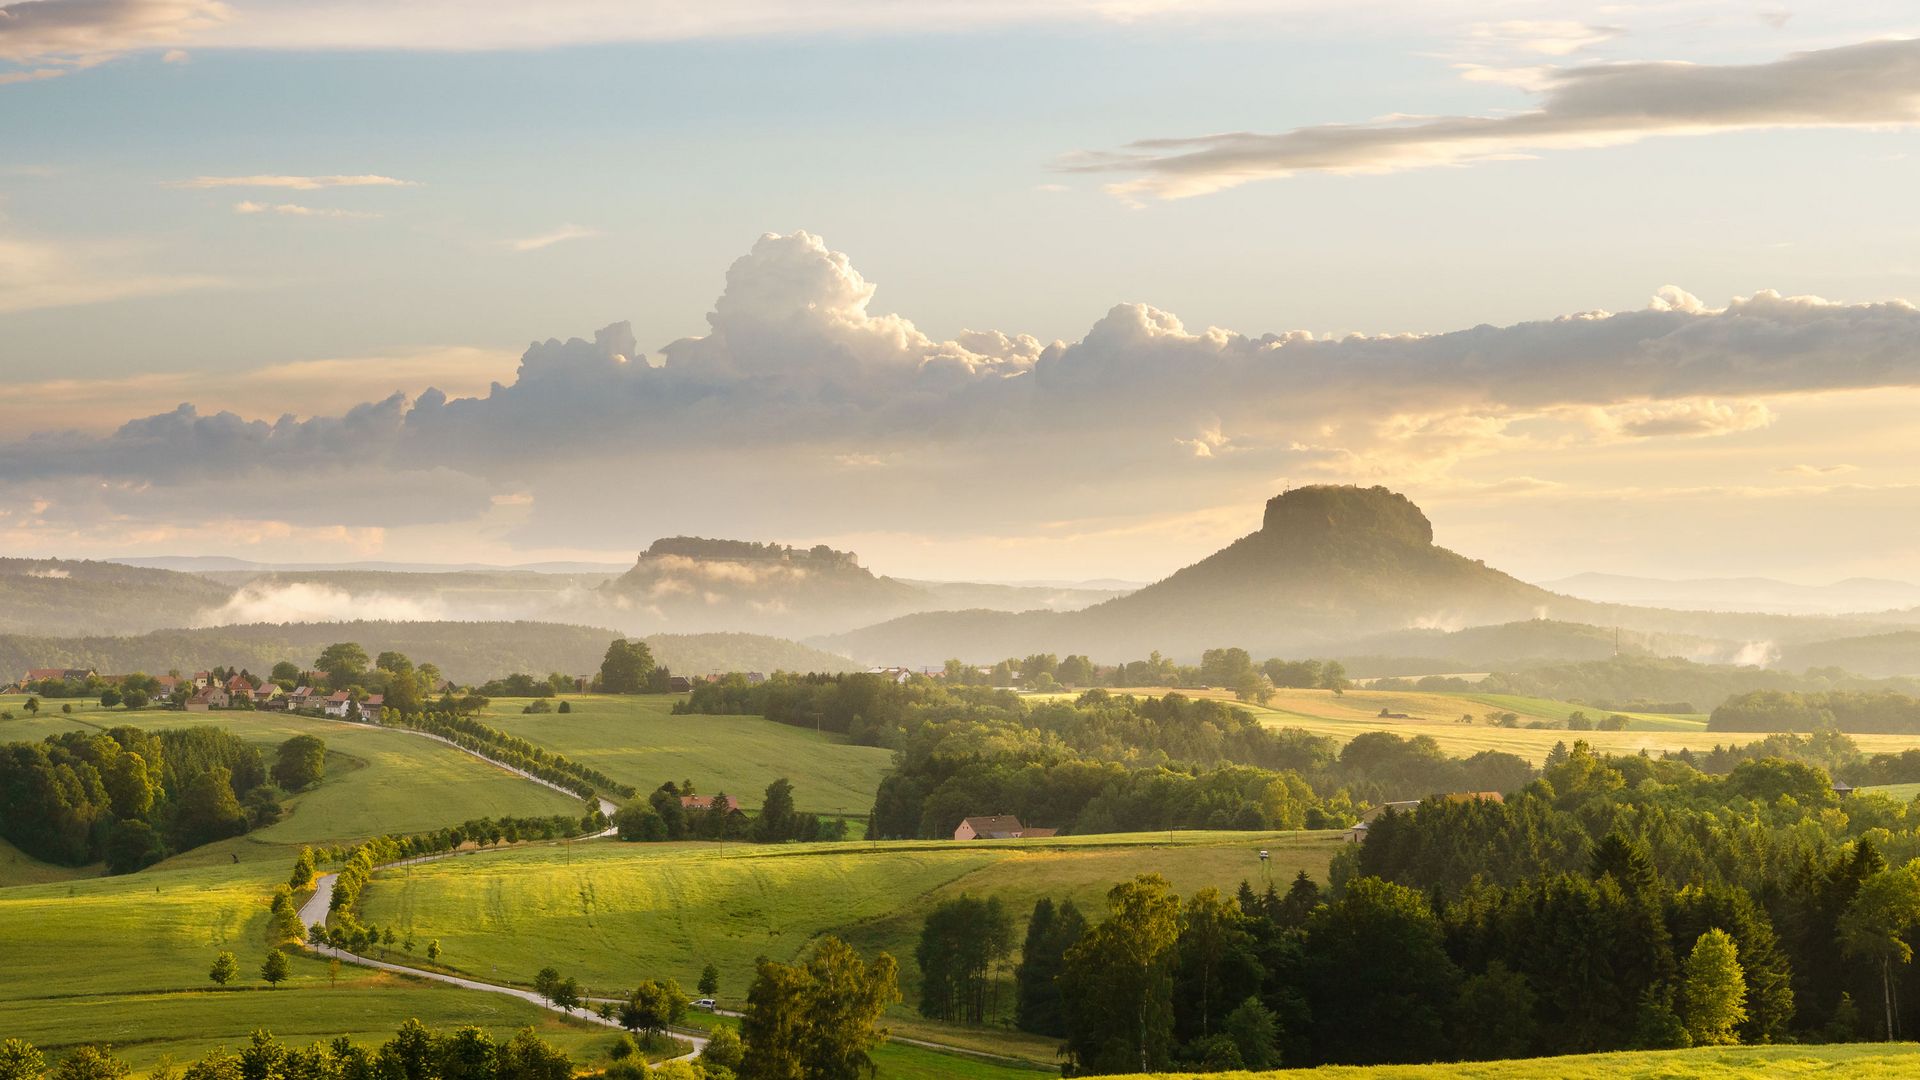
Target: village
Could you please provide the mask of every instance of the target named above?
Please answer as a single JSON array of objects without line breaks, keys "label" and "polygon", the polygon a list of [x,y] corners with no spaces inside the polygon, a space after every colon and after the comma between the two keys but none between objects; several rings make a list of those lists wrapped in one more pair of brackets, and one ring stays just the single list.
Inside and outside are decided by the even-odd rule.
[{"label": "village", "polygon": [[[92,669],[32,668],[5,690],[52,700],[67,698],[97,699],[106,706],[175,708],[190,712],[231,709],[297,712],[378,723],[383,706],[382,694],[326,689],[327,677],[321,672],[301,671],[297,679],[277,681],[241,670],[215,668],[186,675],[176,671],[161,675],[138,673],[123,675],[102,674]],[[452,688],[452,684],[442,681],[435,689],[441,693]]]}]

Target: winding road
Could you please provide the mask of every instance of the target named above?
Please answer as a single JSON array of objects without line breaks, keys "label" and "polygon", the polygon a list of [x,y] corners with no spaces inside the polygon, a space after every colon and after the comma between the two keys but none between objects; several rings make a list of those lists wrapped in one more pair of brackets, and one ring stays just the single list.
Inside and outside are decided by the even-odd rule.
[{"label": "winding road", "polygon": [[[305,948],[317,954],[366,967],[439,982],[471,990],[511,996],[573,1018],[617,1029],[618,1022],[607,1020],[588,1007],[566,1008],[553,1004],[535,991],[500,985],[362,956],[333,946],[318,946],[308,943]],[[328,873],[317,876],[313,895],[298,910],[303,929],[326,924],[338,873]],[[462,751],[500,769],[576,798],[577,794],[520,769],[505,765],[442,737],[405,728],[384,728],[438,741]],[[476,851],[439,853],[382,864],[375,869],[386,869],[458,857],[468,857],[495,848]],[[672,1034],[693,1044],[691,1052],[669,1060],[687,1060],[699,1055],[708,1041],[702,1035],[676,1030]],[[601,796],[598,801],[603,812],[610,817],[619,807]],[[614,834],[614,827],[583,839],[605,838]]]}]

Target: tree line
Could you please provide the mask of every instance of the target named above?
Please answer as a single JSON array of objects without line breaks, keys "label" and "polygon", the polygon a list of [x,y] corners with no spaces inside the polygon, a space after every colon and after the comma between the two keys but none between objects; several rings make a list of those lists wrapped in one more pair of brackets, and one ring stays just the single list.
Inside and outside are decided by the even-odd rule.
[{"label": "tree line", "polygon": [[845,839],[846,823],[842,820],[823,821],[817,815],[796,811],[792,783],[783,777],[767,785],[759,814],[751,817],[735,806],[724,792],[716,792],[704,807],[686,805],[685,798],[697,795],[693,780],[667,781],[644,798],[635,796],[616,812],[613,818],[620,840],[632,842],[662,842],[694,839],[770,843],[831,841]]},{"label": "tree line", "polygon": [[[435,1032],[414,1019],[406,1021],[392,1039],[373,1047],[356,1044],[344,1036],[303,1048],[286,1045],[266,1031],[256,1031],[237,1054],[220,1047],[179,1070],[167,1063],[149,1074],[149,1080],[433,1080],[570,1080],[574,1067],[568,1055],[539,1037],[530,1026],[501,1043],[485,1030],[471,1025]],[[40,1051],[22,1039],[0,1041],[0,1080],[127,1080],[131,1067],[113,1055],[111,1047],[87,1044],[75,1048],[50,1069]]]},{"label": "tree line", "polygon": [[150,731],[123,725],[104,732],[69,731],[38,742],[0,745],[0,836],[36,859],[74,867],[104,859],[110,874],[135,872],[170,855],[272,823],[281,817],[280,793],[307,789],[324,778],[325,742],[310,736],[297,736],[282,744],[270,771],[258,748],[222,728],[202,727]]},{"label": "tree line", "polygon": [[1866,691],[1850,690],[1806,691],[1758,690],[1732,696],[1715,708],[1709,717],[1709,731],[1806,732],[1827,728],[1850,733],[1907,734],[1920,733],[1920,698],[1889,690]]}]

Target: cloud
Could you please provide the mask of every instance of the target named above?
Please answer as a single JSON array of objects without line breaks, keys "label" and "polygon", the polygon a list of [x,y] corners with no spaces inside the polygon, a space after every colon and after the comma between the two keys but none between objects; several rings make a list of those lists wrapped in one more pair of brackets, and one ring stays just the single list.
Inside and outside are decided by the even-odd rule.
[{"label": "cloud", "polygon": [[51,244],[0,233],[0,314],[52,308],[79,306],[131,298],[157,296],[226,285],[222,278],[198,273],[141,271],[128,266],[130,251],[124,246],[93,244]]},{"label": "cloud", "polygon": [[1469,35],[1473,41],[1550,56],[1563,56],[1602,44],[1625,33],[1620,27],[1599,26],[1571,20],[1505,20],[1475,24]]},{"label": "cloud", "polygon": [[52,71],[92,66],[128,51],[169,45],[216,27],[232,17],[227,5],[211,0],[20,0],[0,6],[0,61],[19,63],[50,63]]},{"label": "cloud", "polygon": [[217,49],[329,50],[514,51],[583,45],[785,35],[958,33],[1015,25],[1073,25],[1215,18],[1275,20],[1341,9],[1331,0],[1067,0],[926,0],[908,5],[886,0],[819,0],[801,5],[779,0],[549,0],[533,6],[517,0],[466,0],[451,17],[447,5],[364,0],[248,0],[237,12],[214,0],[20,0],[0,6],[0,62],[37,65],[35,72],[0,73],[0,83],[58,76],[139,50],[166,49],[172,56],[184,45]]},{"label": "cloud", "polygon": [[337,187],[409,187],[420,186],[418,182],[374,174],[356,175],[331,175],[309,176],[288,175],[202,176],[187,180],[173,182],[170,186],[191,189],[208,189],[238,187],[273,188],[306,191]]},{"label": "cloud", "polygon": [[[1920,387],[1920,310],[1903,302],[1852,304],[1763,292],[1716,307],[1671,286],[1638,311],[1595,311],[1439,334],[1325,337],[1298,331],[1253,336],[1185,323],[1144,303],[1117,304],[1073,343],[980,329],[935,339],[902,315],[876,312],[878,288],[817,236],[767,234],[731,266],[704,333],[644,351],[624,323],[583,338],[531,343],[509,376],[505,357],[459,386],[408,392],[439,377],[429,365],[366,385],[364,368],[223,381],[213,410],[165,407],[104,433],[44,431],[0,445],[0,505],[50,502],[49,529],[95,519],[178,527],[219,515],[312,525],[476,522],[497,511],[501,494],[524,493],[504,542],[621,547],[673,532],[816,539],[913,522],[921,534],[1004,535],[1052,521],[1083,532],[1086,522],[1151,508],[1156,519],[1230,505],[1254,507],[1280,483],[1351,477],[1483,495],[1577,489],[1553,469],[1571,452],[1625,454],[1745,433],[1764,441],[1790,412],[1836,390]],[[395,394],[276,420],[241,415],[238,401],[307,403],[303,387],[333,384]],[[166,382],[140,391],[150,401],[190,400]],[[249,493],[234,510],[221,492]]]},{"label": "cloud", "polygon": [[0,397],[0,430],[114,430],[129,416],[147,414],[157,406],[184,401],[217,384],[222,407],[246,418],[271,420],[291,411],[303,416],[343,412],[370,397],[432,385],[456,395],[484,394],[496,379],[511,377],[517,359],[512,352],[464,347],[435,347],[362,357],[328,358],[279,363],[236,372],[187,371],[145,372],[108,379],[54,379],[14,384],[14,393]]},{"label": "cloud", "polygon": [[1776,419],[1774,414],[1763,402],[1725,402],[1710,400],[1682,400],[1629,405],[1600,411],[1601,428],[1626,436],[1642,438],[1665,436],[1712,436],[1755,430],[1769,425]]},{"label": "cloud", "polygon": [[269,204],[252,201],[241,201],[234,205],[234,212],[241,215],[273,214],[287,216],[345,219],[372,219],[380,217],[378,213],[355,211],[336,208],[317,208],[293,203]]},{"label": "cloud", "polygon": [[452,618],[445,604],[436,598],[404,597],[378,593],[356,594],[335,587],[312,583],[250,584],[240,589],[222,606],[202,612],[193,624],[202,627],[264,623],[310,622],[339,622],[361,620],[428,621]]},{"label": "cloud", "polygon": [[539,250],[553,245],[571,240],[597,237],[605,234],[599,230],[572,224],[565,224],[552,231],[531,237],[509,242],[508,245],[513,251],[524,252]]},{"label": "cloud", "polygon": [[1360,174],[1511,159],[1550,150],[1618,146],[1647,138],[1758,129],[1905,127],[1920,121],[1920,40],[1881,40],[1794,54],[1772,62],[1744,65],[1707,65],[1672,62],[1610,63],[1544,71],[1523,69],[1523,81],[1544,98],[1536,109],[1503,115],[1434,117],[1305,127],[1275,134],[1239,132],[1137,141],[1118,152],[1075,154],[1061,166],[1071,172],[1137,174],[1107,187],[1121,198],[1179,198],[1206,194],[1252,181],[1309,172]]}]

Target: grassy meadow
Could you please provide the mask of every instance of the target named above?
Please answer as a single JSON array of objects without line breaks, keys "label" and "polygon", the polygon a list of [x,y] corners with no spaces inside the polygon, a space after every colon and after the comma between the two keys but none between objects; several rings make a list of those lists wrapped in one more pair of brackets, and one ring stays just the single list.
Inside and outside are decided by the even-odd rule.
[{"label": "grassy meadow", "polygon": [[[1313,1069],[1205,1074],[1208,1080],[1485,1080],[1816,1080],[1892,1080],[1920,1075],[1920,1045],[1910,1043],[1810,1046],[1717,1047],[1468,1063],[1401,1066],[1329,1066]],[[1187,1079],[1191,1074],[1157,1074],[1161,1080]],[[1144,1080],[1137,1076],[1113,1080]]]},{"label": "grassy meadow", "polygon": [[[1619,731],[1570,731],[1559,725],[1576,709],[1596,719],[1611,712],[1570,703],[1524,696],[1452,692],[1349,690],[1340,695],[1326,690],[1280,689],[1266,705],[1237,703],[1270,727],[1299,728],[1344,742],[1369,731],[1387,730],[1405,737],[1430,735],[1450,756],[1467,756],[1485,750],[1507,751],[1539,764],[1556,743],[1583,740],[1607,753],[1627,753],[1696,750],[1760,740],[1766,733],[1708,732],[1704,714],[1680,715],[1624,713],[1631,719],[1627,729]],[[1920,735],[1850,735],[1863,752],[1898,751],[1920,746]],[[1487,723],[1488,713],[1516,713],[1520,727],[1506,728]],[[1179,691],[1184,695],[1233,701],[1230,691]],[[1146,696],[1174,692],[1162,687],[1116,691]],[[1406,714],[1404,719],[1380,716],[1382,712]],[[1556,726],[1526,728],[1533,720]]]},{"label": "grassy meadow", "polygon": [[865,819],[880,779],[892,761],[889,750],[849,744],[842,738],[745,716],[671,715],[671,708],[680,696],[567,695],[571,713],[523,714],[529,699],[502,699],[492,703],[481,718],[488,724],[565,755],[647,792],[664,782],[692,779],[703,794],[723,791],[738,798],[747,809],[756,809],[769,782],[784,776],[794,784],[796,805],[801,811]]},{"label": "grassy meadow", "polygon": [[[294,733],[311,732],[328,741],[328,775],[319,788],[287,798],[284,819],[255,833],[197,848],[133,876],[102,877],[100,867],[68,868],[38,862],[0,842],[0,1035],[27,1038],[52,1052],[86,1041],[109,1041],[138,1069],[150,1068],[163,1054],[181,1063],[219,1045],[239,1046],[256,1027],[299,1041],[344,1033],[369,1040],[383,1039],[411,1016],[435,1025],[475,1021],[504,1035],[531,1022],[577,1055],[599,1054],[606,1035],[513,999],[346,967],[336,983],[318,960],[296,959],[291,980],[272,991],[258,978],[269,900],[302,844],[352,840],[380,832],[435,828],[477,816],[578,813],[580,802],[508,774],[455,749],[412,735],[271,713],[108,712],[95,706],[67,715],[54,709],[0,723],[0,740],[36,739],[60,731],[131,724],[147,728],[219,723],[267,750]],[[215,988],[206,975],[213,956],[224,949],[237,954],[243,975],[228,989]]]},{"label": "grassy meadow", "polygon": [[[579,1056],[604,1053],[605,1034],[511,998],[432,984],[347,966],[333,979],[325,962],[295,957],[290,980],[271,990],[259,976],[270,895],[286,871],[280,861],[223,862],[200,866],[166,864],[132,875],[0,888],[0,1033],[27,1039],[53,1053],[86,1042],[110,1042],[136,1069],[148,1069],[164,1055],[182,1063],[220,1045],[237,1047],[257,1028],[300,1042],[342,1034],[370,1041],[384,1039],[410,1016],[432,1024],[478,1023],[501,1035],[531,1023]],[[235,952],[242,973],[228,988],[216,987],[206,976],[213,957],[222,950]]]},{"label": "grassy meadow", "polygon": [[[1006,842],[862,842],[785,846],[595,843],[563,851],[535,848],[382,872],[362,898],[366,920],[442,941],[445,963],[469,975],[525,984],[547,963],[593,987],[627,986],[645,977],[674,977],[690,987],[709,961],[721,971],[721,997],[737,999],[750,979],[754,958],[792,959],[823,933],[840,936],[864,951],[885,949],[900,959],[908,1003],[895,1011],[903,1032],[929,1031],[911,1012],[918,977],[911,958],[924,915],[936,902],[965,893],[1001,896],[1019,920],[1041,895],[1073,898],[1092,917],[1102,910],[1105,891],[1120,880],[1145,872],[1162,872],[1184,894],[1209,885],[1231,891],[1244,878],[1265,885],[1257,850],[1270,849],[1272,877],[1282,888],[1299,869],[1321,879],[1340,841],[1332,834],[1156,833]],[[985,1049],[1009,1043],[1003,1032],[969,1032]],[[1041,1039],[1026,1050],[1051,1062],[1053,1043]]]}]

